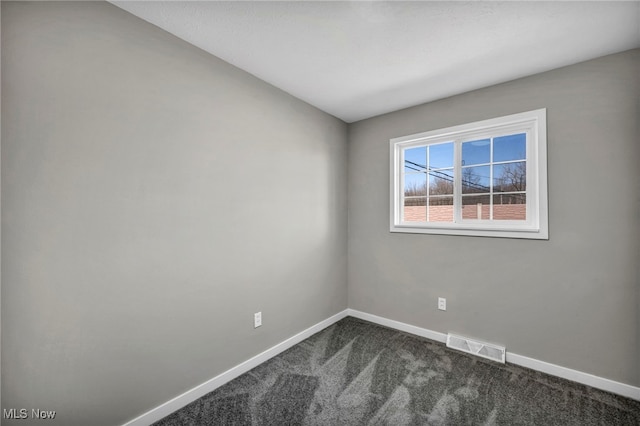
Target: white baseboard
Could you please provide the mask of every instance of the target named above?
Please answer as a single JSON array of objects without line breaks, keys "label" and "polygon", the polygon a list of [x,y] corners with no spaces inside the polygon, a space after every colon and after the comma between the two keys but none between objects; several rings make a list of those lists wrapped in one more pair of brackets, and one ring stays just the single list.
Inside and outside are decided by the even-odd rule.
[{"label": "white baseboard", "polygon": [[[640,401],[640,387],[637,387],[557,365],[513,353],[507,351],[506,356],[506,362],[522,366],[548,374],[566,379],[636,400]],[[431,339],[442,343],[446,342],[446,334],[415,326],[352,309],[347,309],[348,316],[358,318],[401,331]]]},{"label": "white baseboard", "polygon": [[350,316],[372,322],[384,326],[398,330],[430,339],[438,342],[445,343],[446,341],[447,334],[438,332],[415,326],[382,317],[367,313],[351,309],[347,309],[348,316]]},{"label": "white baseboard", "polygon": [[348,310],[344,310],[316,324],[236,366],[201,384],[168,401],[128,422],[124,426],[147,426],[161,419],[212,391],[286,350],[321,330],[346,317]]},{"label": "white baseboard", "polygon": [[[124,426],[148,426],[232,380],[334,323],[348,316],[357,318],[443,343],[446,343],[446,334],[352,309],[347,309],[324,320],[242,363],[195,387],[128,422]],[[633,399],[640,401],[640,388],[564,367],[516,354],[507,352],[506,357],[507,362],[529,368]]]},{"label": "white baseboard", "polygon": [[506,361],[511,363],[532,369],[551,375],[563,378],[595,388],[613,393],[629,398],[640,401],[640,387],[637,387],[608,379],[565,367],[560,366],[543,361],[512,353],[507,352],[506,357]]}]

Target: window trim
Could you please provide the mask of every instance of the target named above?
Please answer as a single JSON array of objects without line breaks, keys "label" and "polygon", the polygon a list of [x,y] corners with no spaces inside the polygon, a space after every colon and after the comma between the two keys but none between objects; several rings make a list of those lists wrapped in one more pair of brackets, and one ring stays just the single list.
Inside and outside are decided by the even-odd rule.
[{"label": "window trim", "polygon": [[[390,232],[436,234],[536,239],[548,239],[547,157],[546,108],[495,118],[390,139]],[[454,222],[402,222],[403,181],[403,170],[402,157],[404,149],[416,146],[421,146],[444,142],[454,142],[454,170],[461,171],[461,149],[456,146],[465,141],[476,140],[482,137],[494,137],[527,130],[527,187],[526,191],[527,201],[527,221],[503,220],[499,222],[484,220],[466,221],[456,216],[456,210],[454,206]],[[454,177],[454,205],[460,204],[462,199],[460,178]]]}]

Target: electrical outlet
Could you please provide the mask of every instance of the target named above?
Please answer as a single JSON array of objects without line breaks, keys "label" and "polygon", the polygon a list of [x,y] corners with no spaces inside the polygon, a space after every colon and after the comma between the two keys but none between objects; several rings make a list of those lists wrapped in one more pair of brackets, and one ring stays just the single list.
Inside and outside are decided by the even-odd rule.
[{"label": "electrical outlet", "polygon": [[438,309],[441,310],[446,311],[446,299],[444,298],[439,297],[438,300]]},{"label": "electrical outlet", "polygon": [[254,328],[260,327],[262,324],[262,319],[261,312],[258,312],[254,314]]}]

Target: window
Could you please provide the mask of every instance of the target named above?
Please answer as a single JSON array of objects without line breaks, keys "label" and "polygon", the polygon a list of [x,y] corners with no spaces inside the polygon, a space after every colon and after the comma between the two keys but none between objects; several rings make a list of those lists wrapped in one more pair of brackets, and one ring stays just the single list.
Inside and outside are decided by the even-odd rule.
[{"label": "window", "polygon": [[546,109],[532,111],[393,139],[390,141],[391,151],[391,232],[423,233],[541,239],[548,239],[546,155]]}]

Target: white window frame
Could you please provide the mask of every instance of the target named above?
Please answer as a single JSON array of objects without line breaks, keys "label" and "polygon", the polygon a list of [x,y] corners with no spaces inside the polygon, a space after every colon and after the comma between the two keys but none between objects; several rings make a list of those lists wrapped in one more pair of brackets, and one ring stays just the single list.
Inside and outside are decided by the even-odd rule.
[{"label": "white window frame", "polygon": [[[548,239],[547,157],[546,108],[531,111],[406,136],[390,139],[390,232],[459,235],[535,239]],[[461,145],[463,141],[477,140],[482,138],[527,132],[526,153],[526,220],[464,220],[460,216],[462,198],[461,179]],[[404,188],[403,176],[404,164],[404,149],[454,141],[454,222],[403,222]]]}]

